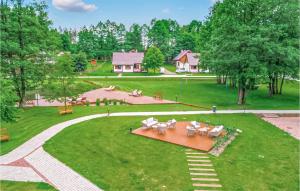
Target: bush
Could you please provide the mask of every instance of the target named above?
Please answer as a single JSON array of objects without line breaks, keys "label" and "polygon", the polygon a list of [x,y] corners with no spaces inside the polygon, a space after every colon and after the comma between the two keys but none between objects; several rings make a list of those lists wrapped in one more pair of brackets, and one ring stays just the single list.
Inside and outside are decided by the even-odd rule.
[{"label": "bush", "polygon": [[90,106],[90,102],[88,101],[86,101],[86,106]]},{"label": "bush", "polygon": [[108,104],[108,100],[105,98],[104,97],[103,101],[106,107]]},{"label": "bush", "polygon": [[115,99],[113,102],[113,105],[117,105],[117,101]]},{"label": "bush", "polygon": [[96,106],[100,106],[100,99],[98,97],[96,100]]}]

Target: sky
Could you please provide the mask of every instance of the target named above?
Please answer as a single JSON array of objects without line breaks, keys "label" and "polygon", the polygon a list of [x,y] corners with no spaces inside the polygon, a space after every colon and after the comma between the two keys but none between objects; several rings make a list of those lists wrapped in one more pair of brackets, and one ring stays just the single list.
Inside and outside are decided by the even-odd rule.
[{"label": "sky", "polygon": [[100,21],[105,21],[108,19],[115,22],[124,24],[127,28],[134,23],[141,24],[149,24],[153,18],[161,19],[164,18],[169,19],[167,18],[175,19],[180,25],[187,24],[193,20],[204,20],[206,16],[208,16],[210,8],[216,0],[48,0],[48,9],[49,17],[53,22],[53,27],[74,28],[78,29],[84,26],[89,26],[93,24],[96,24]]}]

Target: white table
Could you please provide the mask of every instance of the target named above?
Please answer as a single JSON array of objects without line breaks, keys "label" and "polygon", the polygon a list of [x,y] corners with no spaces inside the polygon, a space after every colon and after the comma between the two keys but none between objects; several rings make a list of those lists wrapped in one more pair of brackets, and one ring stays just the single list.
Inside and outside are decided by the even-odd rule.
[{"label": "white table", "polygon": [[206,135],[208,132],[208,128],[206,127],[202,128],[199,128],[198,130],[200,135]]}]

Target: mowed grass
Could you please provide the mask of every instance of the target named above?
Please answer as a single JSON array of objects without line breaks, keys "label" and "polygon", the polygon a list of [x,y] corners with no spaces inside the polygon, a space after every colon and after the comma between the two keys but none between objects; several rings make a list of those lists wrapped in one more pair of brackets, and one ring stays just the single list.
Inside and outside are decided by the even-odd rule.
[{"label": "mowed grass", "polygon": [[[105,190],[156,190],[189,191],[194,190],[189,173],[184,148],[179,146],[134,135],[129,133],[129,128],[139,128],[141,120],[147,117],[109,117],[96,119],[71,126],[64,130],[45,144],[45,149],[60,160]],[[251,114],[218,114],[212,115],[166,116],[157,117],[161,122],[173,118],[180,120],[188,120],[209,121],[215,124],[223,124],[241,129],[243,133],[230,145],[220,157],[210,157],[213,163],[224,190],[232,191],[249,190],[284,190],[288,191],[299,190],[299,181],[298,177],[299,171],[299,142],[281,130]]]},{"label": "mowed grass", "polygon": [[22,109],[19,110],[18,115],[17,121],[12,123],[1,123],[1,128],[7,128],[10,136],[10,141],[0,143],[0,154],[2,155],[12,150],[34,136],[46,129],[58,123],[82,116],[100,113],[106,113],[108,108],[110,112],[145,111],[176,111],[191,110],[195,110],[198,108],[191,107],[175,104],[169,105],[131,105],[109,106],[92,107],[82,106],[73,107],[74,113],[69,115],[59,115],[57,107],[38,107]]},{"label": "mowed grass", "polygon": [[0,181],[0,187],[1,191],[56,191],[56,189],[55,189],[49,185],[45,183],[39,183],[23,182],[5,181]]},{"label": "mowed grass", "polygon": [[[299,109],[299,82],[293,81],[288,81],[284,84],[283,95],[278,95],[271,97],[268,96],[268,88],[266,84],[261,85],[258,90],[248,91],[246,99],[247,104],[242,106],[237,104],[237,89],[233,89],[224,85],[216,84],[215,80],[195,79],[174,79],[166,78],[168,79],[160,78],[156,79],[152,78],[148,79],[136,79],[85,79],[92,82],[101,86],[108,86],[113,85],[117,86],[122,90],[129,91],[129,92],[135,89],[141,89],[145,95],[152,96],[158,92],[162,93],[164,99],[172,100],[182,102],[197,105],[209,109],[214,105],[216,105],[218,109]],[[97,89],[97,86],[93,87]]]}]

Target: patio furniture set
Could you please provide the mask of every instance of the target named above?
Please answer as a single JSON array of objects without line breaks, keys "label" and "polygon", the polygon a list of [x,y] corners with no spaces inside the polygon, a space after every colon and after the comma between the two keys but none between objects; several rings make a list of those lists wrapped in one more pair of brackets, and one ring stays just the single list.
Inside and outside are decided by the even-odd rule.
[{"label": "patio furniture set", "polygon": [[157,130],[158,134],[165,134],[167,129],[174,129],[176,125],[176,120],[174,119],[170,120],[167,122],[160,122],[152,117],[142,121],[142,129],[146,130],[149,129],[153,129]]},{"label": "patio furniture set", "polygon": [[193,136],[197,134],[198,133],[203,136],[208,135],[206,136],[213,137],[218,137],[222,132],[224,128],[224,126],[223,125],[217,126],[211,129],[208,127],[207,126],[203,127],[202,128],[200,123],[196,121],[193,121],[186,127],[187,131],[187,135],[189,136]]},{"label": "patio furniture set", "polygon": [[[212,129],[207,126],[203,127],[202,128],[200,123],[196,121],[191,121],[186,127],[187,136],[195,136],[197,133],[203,136],[214,137],[218,137],[223,131],[224,127],[223,125],[217,126],[216,126]],[[160,134],[165,134],[167,128],[168,129],[174,129],[176,125],[176,120],[174,119],[170,120],[167,122],[160,122],[156,119],[152,117],[142,121],[142,129],[146,130],[149,129],[156,129],[159,135]]]}]

